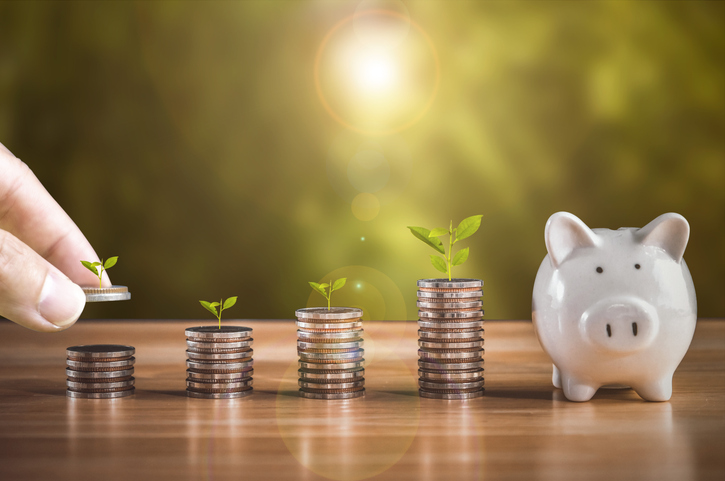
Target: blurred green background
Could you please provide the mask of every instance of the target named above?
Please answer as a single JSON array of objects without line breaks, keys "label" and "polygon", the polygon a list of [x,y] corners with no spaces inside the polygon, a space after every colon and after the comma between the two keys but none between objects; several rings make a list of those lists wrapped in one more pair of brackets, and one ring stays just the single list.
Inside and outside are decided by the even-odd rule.
[{"label": "blurred green background", "polygon": [[0,2],[0,141],[27,163],[88,237],[101,257],[121,256],[110,277],[133,292],[131,302],[88,305],[85,318],[202,318],[208,315],[196,301],[239,295],[240,301],[225,318],[292,318],[296,308],[325,303],[306,283],[347,276],[349,286],[333,295],[333,304],[364,307],[368,319],[416,319],[415,280],[439,275],[427,259],[431,251],[408,232],[407,224],[434,228],[476,213],[484,215],[481,231],[461,244],[472,247],[470,257],[453,275],[484,279],[484,305],[487,319],[530,319],[532,282],[545,252],[543,229],[548,216],[561,209],[575,213],[591,227],[643,226],[661,213],[676,211],[688,218],[693,232],[685,255],[696,283],[700,317],[725,317],[725,2],[573,1],[246,1],[234,2]]}]

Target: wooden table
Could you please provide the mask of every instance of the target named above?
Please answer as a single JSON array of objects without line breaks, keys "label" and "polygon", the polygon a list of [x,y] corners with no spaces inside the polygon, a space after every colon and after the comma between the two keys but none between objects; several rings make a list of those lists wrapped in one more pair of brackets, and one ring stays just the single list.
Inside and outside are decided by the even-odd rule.
[{"label": "wooden table", "polygon": [[[185,397],[185,328],[208,322],[188,321],[85,321],[59,334],[37,334],[7,322],[0,323],[0,479],[106,480],[335,479],[449,480],[470,479],[725,479],[725,321],[700,321],[690,350],[674,377],[674,397],[667,403],[644,402],[631,390],[601,390],[590,403],[571,403],[551,386],[551,366],[535,339],[531,322],[486,322],[486,396],[465,402],[421,399],[417,394],[417,326],[415,322],[366,322],[366,397],[347,401],[302,400],[297,395],[296,327],[292,321],[238,321],[233,323],[254,327],[254,395],[236,400],[199,400]],[[68,399],[65,395],[65,348],[73,344],[120,343],[136,346],[136,396],[109,401]]]}]

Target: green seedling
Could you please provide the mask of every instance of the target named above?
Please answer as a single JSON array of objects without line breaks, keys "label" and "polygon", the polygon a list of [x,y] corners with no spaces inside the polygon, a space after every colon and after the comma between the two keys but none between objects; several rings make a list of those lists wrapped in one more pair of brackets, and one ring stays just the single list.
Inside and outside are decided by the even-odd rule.
[{"label": "green seedling", "polygon": [[[453,245],[459,241],[469,237],[477,231],[481,224],[482,215],[475,215],[462,220],[458,226],[454,230],[452,220],[448,229],[444,228],[437,228],[430,230],[420,227],[408,226],[413,235],[443,255],[443,257],[436,255],[430,255],[430,259],[433,266],[439,271],[448,275],[449,282],[452,278],[451,273],[451,267],[461,265],[466,261],[469,255],[469,247],[460,250],[451,258]],[[443,242],[438,238],[449,234],[449,246],[447,255]]]},{"label": "green seedling", "polygon": [[[346,282],[346,278],[341,278],[333,282],[320,284],[313,282],[309,282],[309,285],[316,291],[326,298],[328,302],[328,310],[331,310],[331,295],[333,291],[338,290],[344,286]],[[329,288],[329,292],[325,290]]]},{"label": "green seedling", "polygon": [[[219,329],[221,329],[221,318],[223,310],[227,309],[231,307],[235,304],[237,300],[237,296],[233,296],[225,300],[220,300],[220,302],[210,302],[199,300],[200,304],[211,313],[218,318],[219,324]],[[219,308],[217,313],[217,307]]]},{"label": "green seedling", "polygon": [[117,263],[118,256],[107,258],[104,262],[102,258],[100,262],[93,262],[81,260],[82,265],[84,266],[99,278],[99,288],[103,287],[102,286],[102,275],[104,270],[107,270],[112,267]]}]

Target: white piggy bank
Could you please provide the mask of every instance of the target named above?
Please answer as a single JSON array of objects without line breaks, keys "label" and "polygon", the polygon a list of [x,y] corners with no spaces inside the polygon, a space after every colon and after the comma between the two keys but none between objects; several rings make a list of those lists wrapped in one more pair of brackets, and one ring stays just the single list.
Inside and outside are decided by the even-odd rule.
[{"label": "white piggy bank", "polygon": [[663,214],[642,228],[590,229],[578,218],[570,213],[560,212],[550,216],[545,229],[545,240],[548,253],[541,264],[534,284],[532,314],[535,331],[540,343],[553,362],[553,382],[570,401],[588,401],[601,386],[630,385],[644,400],[665,401],[671,399],[672,377],[690,345],[696,325],[696,297],[693,282],[683,256],[689,236],[689,225],[682,215],[673,213]]}]

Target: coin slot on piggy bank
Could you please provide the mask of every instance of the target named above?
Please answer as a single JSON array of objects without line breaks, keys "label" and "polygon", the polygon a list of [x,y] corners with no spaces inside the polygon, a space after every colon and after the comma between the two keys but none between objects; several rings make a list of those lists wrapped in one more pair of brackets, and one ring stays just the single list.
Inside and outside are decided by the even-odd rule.
[{"label": "coin slot on piggy bank", "polygon": [[538,271],[533,292],[532,317],[536,334],[543,349],[553,361],[553,384],[563,390],[566,398],[573,401],[589,401],[600,387],[629,385],[646,401],[667,401],[672,395],[672,376],[690,346],[696,323],[696,297],[692,278],[683,257],[689,236],[689,225],[682,215],[673,213],[663,214],[642,228],[592,229],[571,213],[560,212],[550,216],[545,229],[545,240],[548,253]]}]

